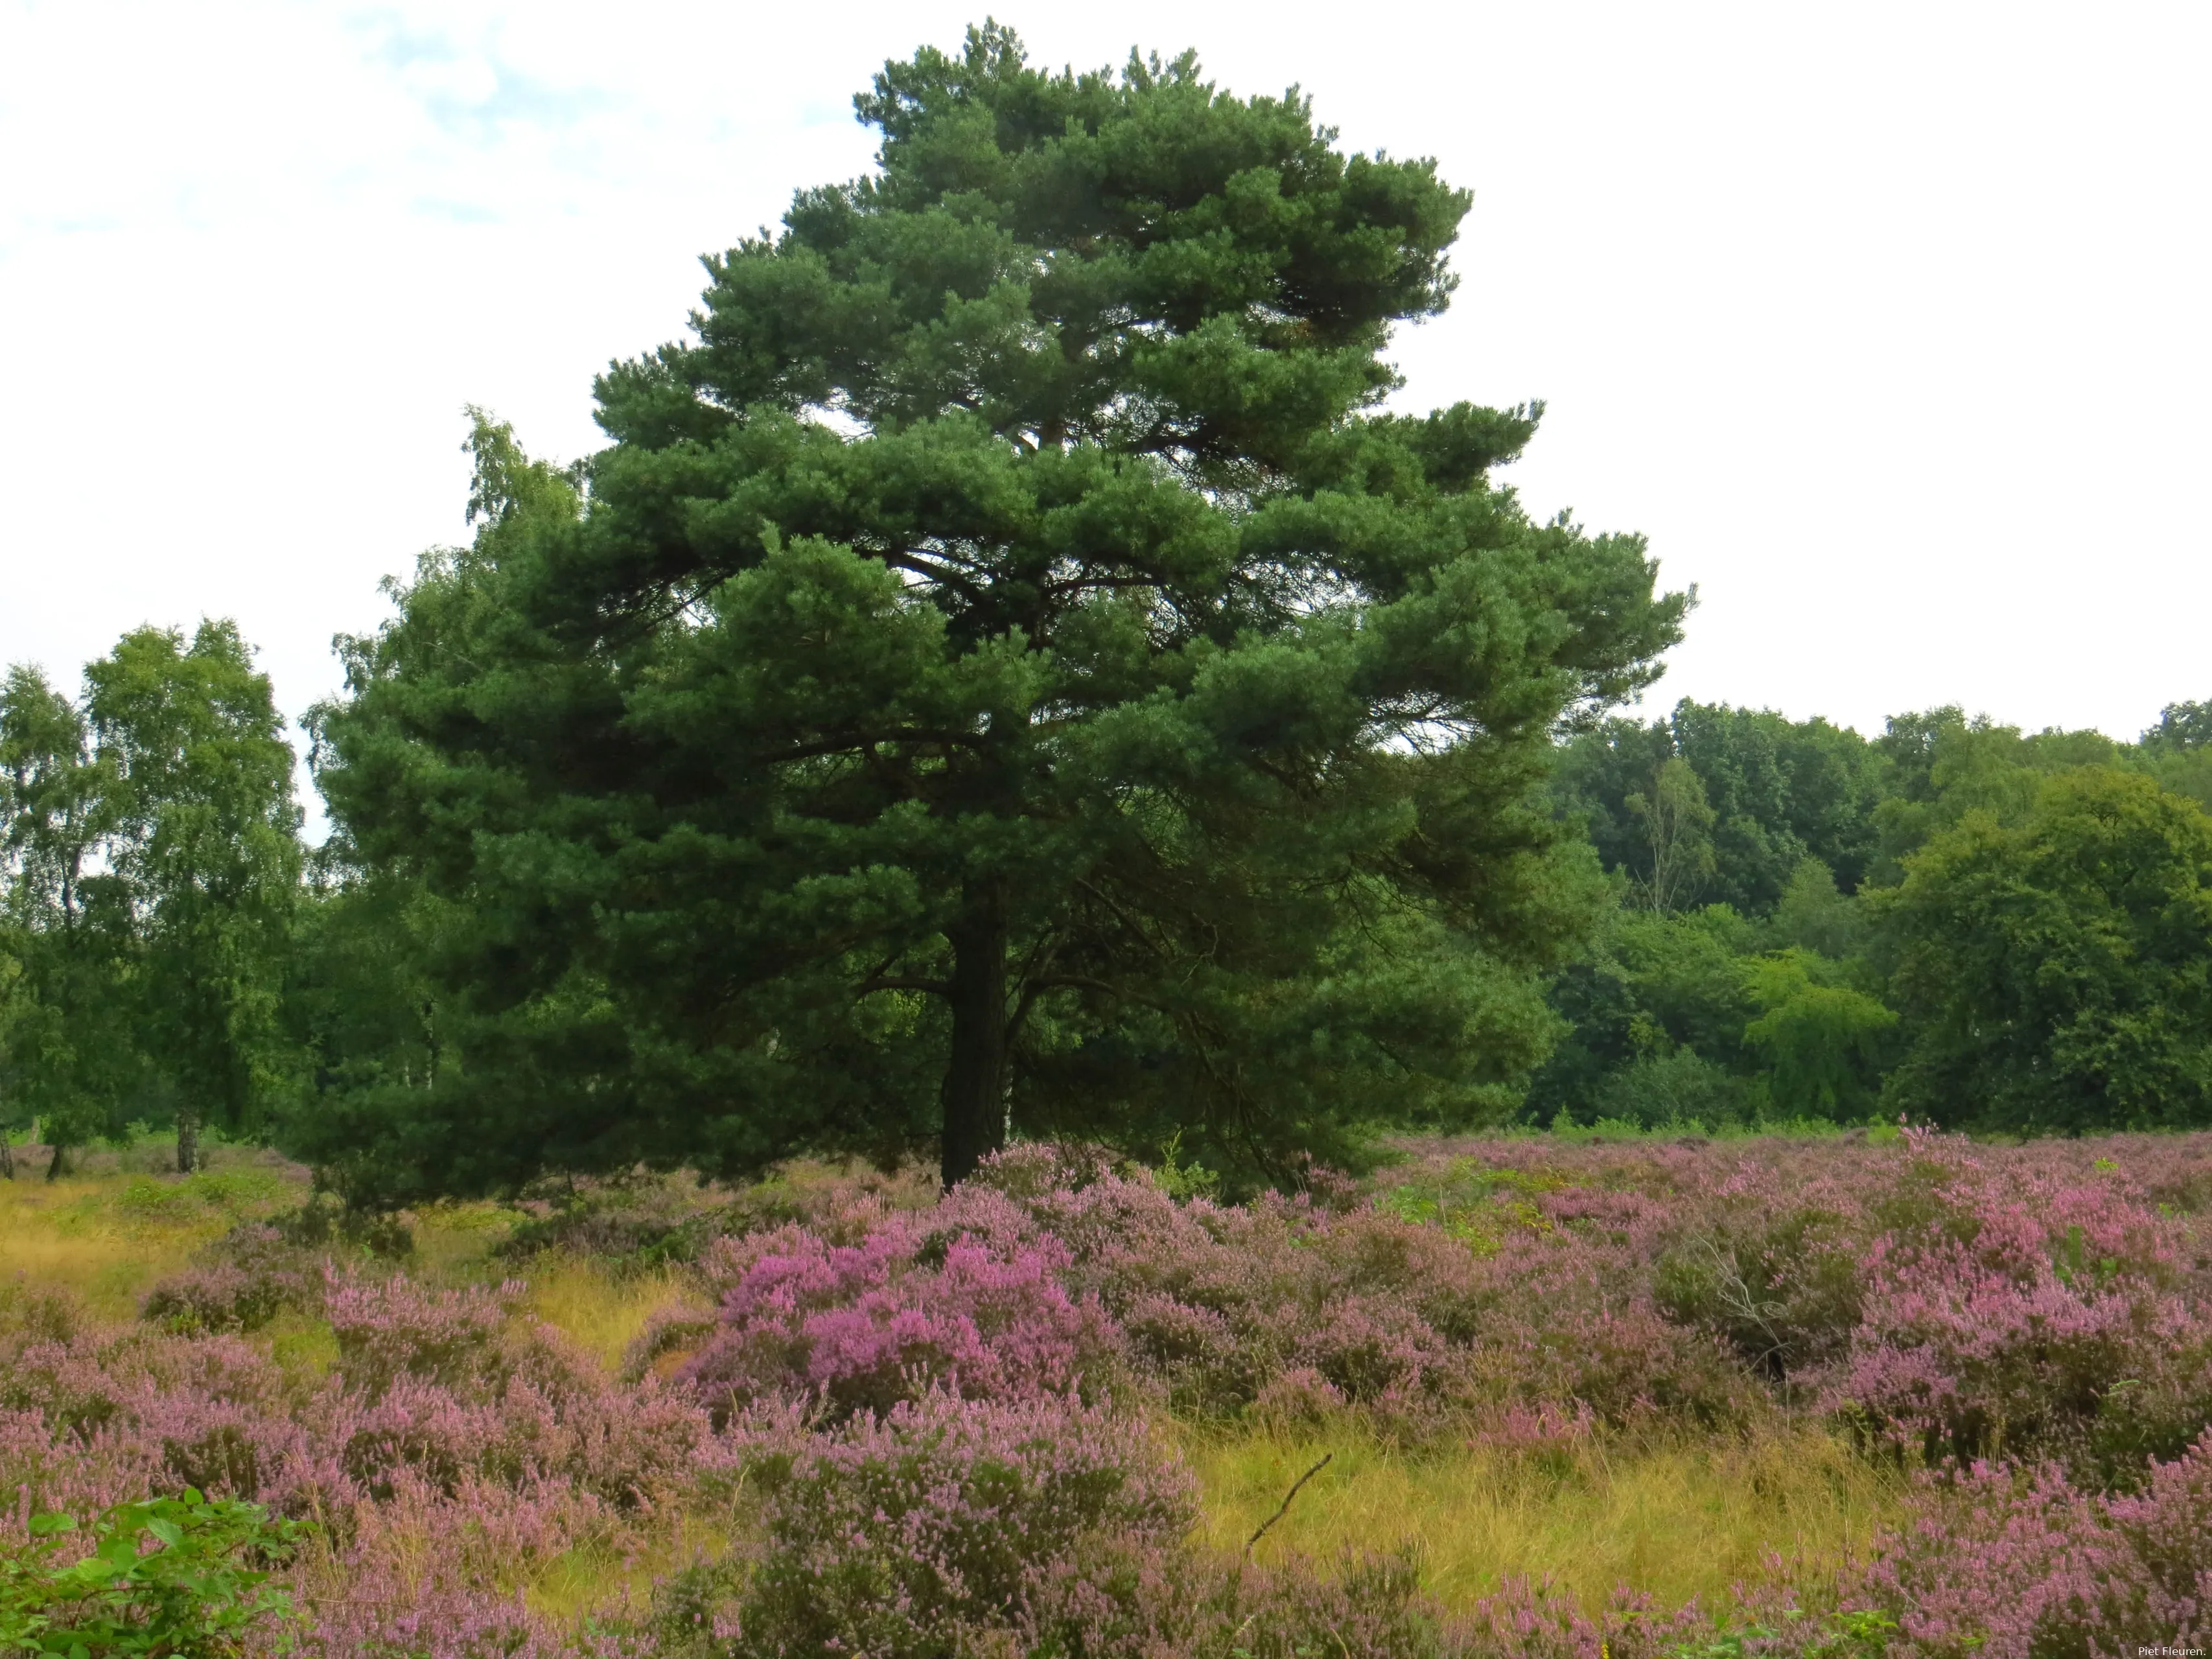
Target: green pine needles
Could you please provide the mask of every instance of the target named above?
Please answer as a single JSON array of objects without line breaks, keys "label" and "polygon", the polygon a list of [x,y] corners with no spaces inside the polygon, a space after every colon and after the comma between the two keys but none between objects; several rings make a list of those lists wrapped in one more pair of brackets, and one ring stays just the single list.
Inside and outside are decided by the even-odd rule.
[{"label": "green pine needles", "polygon": [[1551,1038],[1540,985],[1606,901],[1587,849],[1534,798],[1557,728],[1649,683],[1683,615],[1638,539],[1533,522],[1490,476],[1532,436],[1538,408],[1384,415],[1392,326],[1439,313],[1454,286],[1444,258],[1469,202],[1424,162],[1341,152],[1302,97],[1237,99],[1202,80],[1194,58],[1059,76],[1030,67],[1011,32],[986,25],[963,51],[890,64],[855,106],[883,137],[875,175],[799,194],[780,231],[714,256],[694,340],[611,368],[597,388],[608,447],[566,473],[526,459],[502,426],[478,420],[475,545],[428,559],[380,634],[348,642],[349,694],[318,715],[319,773],[349,857],[438,906],[441,1057],[434,1073],[330,1093],[302,1127],[307,1151],[363,1198],[497,1188],[549,1170],[683,1163],[736,1174],[803,1150],[891,1155],[934,1144],[950,1182],[1015,1132],[1079,1134],[1147,1151],[1172,1138],[1235,1183],[1282,1173],[1304,1152],[1347,1159],[1382,1126],[1479,1122],[1504,1109]]}]

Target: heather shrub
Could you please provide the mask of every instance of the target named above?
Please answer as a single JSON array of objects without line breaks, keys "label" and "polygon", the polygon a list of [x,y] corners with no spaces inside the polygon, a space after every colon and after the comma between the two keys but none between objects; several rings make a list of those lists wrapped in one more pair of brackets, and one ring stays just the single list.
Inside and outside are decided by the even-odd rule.
[{"label": "heather shrub", "polygon": [[2192,1146],[2187,1149],[2160,1147],[2148,1161],[2152,1166],[2142,1182],[2146,1198],[2166,1211],[2193,1216],[2212,1210],[2212,1152]]},{"label": "heather shrub", "polygon": [[1905,1528],[1887,1540],[1865,1574],[1865,1591],[1891,1609],[1914,1652],[1936,1659],[1964,1659],[1970,1654],[2130,1657],[2146,1640],[2184,1649],[2212,1642],[2212,1450],[2202,1441],[2181,1458],[2155,1468],[2140,1496],[2113,1498],[2080,1489],[2055,1465],[2030,1469],[1982,1463],[1947,1486],[1929,1482],[1919,1512]]},{"label": "heather shrub", "polygon": [[246,1332],[258,1330],[286,1309],[303,1304],[308,1295],[305,1275],[256,1274],[228,1264],[216,1264],[170,1277],[153,1287],[142,1304],[142,1316],[171,1329]]},{"label": "heather shrub", "polygon": [[1311,1370],[1351,1401],[1431,1405],[1449,1376],[1449,1345],[1420,1304],[1468,1263],[1468,1252],[1453,1240],[1364,1209],[1340,1212],[1317,1206],[1308,1194],[1225,1206],[1202,1196],[1180,1202],[1158,1185],[1058,1148],[1023,1148],[988,1166],[981,1179],[948,1198],[939,1229],[957,1225],[1025,1250],[1062,1255],[1061,1279],[1112,1316],[1127,1361],[1180,1408],[1205,1413],[1243,1410],[1286,1370]]},{"label": "heather shrub", "polygon": [[885,1224],[850,1246],[830,1243],[802,1228],[783,1228],[761,1240],[723,1297],[719,1328],[676,1374],[724,1409],[777,1395],[818,1394],[838,1415],[885,1410],[939,1387],[971,1398],[1017,1399],[1095,1385],[1114,1359],[1113,1329],[1095,1297],[1072,1296],[1060,1281],[1068,1252],[1048,1237],[998,1248],[969,1234],[922,1234],[911,1226]]},{"label": "heather shrub", "polygon": [[373,1400],[403,1376],[448,1385],[492,1383],[504,1370],[498,1361],[504,1326],[523,1285],[511,1279],[495,1291],[475,1287],[441,1291],[419,1286],[402,1274],[378,1281],[325,1268],[325,1309],[337,1344],[341,1368],[351,1386]]},{"label": "heather shrub", "polygon": [[1565,1407],[1546,1401],[1532,1407],[1516,1401],[1486,1414],[1470,1437],[1470,1443],[1527,1456],[1564,1472],[1573,1468],[1573,1455],[1594,1440],[1599,1423],[1586,1402],[1577,1401]]},{"label": "heather shrub", "polygon": [[1139,1425],[1069,1400],[979,1401],[938,1390],[895,1405],[884,1418],[856,1417],[795,1452],[773,1441],[753,1471],[765,1498],[764,1538],[746,1566],[733,1655],[842,1651],[906,1659],[969,1652],[984,1632],[1012,1631],[1023,1616],[1036,1576],[1093,1537],[1138,1547],[1176,1541],[1195,1520],[1194,1482],[1157,1453]]},{"label": "heather shrub", "polygon": [[404,1483],[385,1502],[362,1508],[347,1540],[302,1574],[301,1599],[313,1622],[301,1650],[317,1659],[550,1659],[652,1650],[586,1630],[532,1607],[523,1587],[560,1559],[609,1535],[614,1519],[593,1498],[552,1484],[518,1490],[471,1482],[451,1498]]},{"label": "heather shrub", "polygon": [[2124,1541],[2147,1582],[2147,1594],[2176,1607],[2190,1607],[2199,1638],[2212,1631],[2212,1431],[2206,1431],[2182,1456],[2152,1466],[2143,1488],[2137,1495],[2116,1497],[2105,1503],[2105,1512],[2116,1534]]},{"label": "heather shrub", "polygon": [[410,1484],[453,1498],[472,1483],[520,1489],[555,1480],[623,1508],[645,1507],[689,1482],[694,1460],[708,1434],[706,1415],[691,1398],[653,1383],[625,1396],[604,1389],[550,1387],[524,1376],[509,1375],[496,1387],[464,1395],[404,1375],[373,1400],[334,1391],[318,1399],[308,1417],[318,1443],[328,1448],[350,1488],[378,1502]]},{"label": "heather shrub", "polygon": [[1103,1148],[1087,1143],[1063,1141],[1018,1141],[988,1158],[963,1186],[968,1192],[993,1191],[1016,1200],[1045,1199],[1056,1194],[1079,1193],[1117,1172],[1115,1162]]},{"label": "heather shrub", "polygon": [[1464,1408],[1486,1417],[1502,1406],[1580,1405],[1609,1429],[1643,1431],[1678,1424],[1707,1428],[1749,1423],[1766,1405],[1747,1369],[1710,1333],[1669,1322],[1654,1302],[1647,1279],[1621,1271],[1621,1254],[1583,1232],[1564,1230],[1553,1237],[1509,1241],[1481,1265],[1491,1284],[1486,1298],[1465,1318],[1470,1334],[1459,1396]]},{"label": "heather shrub", "polygon": [[39,1340],[9,1345],[0,1357],[0,1409],[34,1413],[55,1431],[84,1439],[131,1415],[142,1402],[167,1392],[188,1391],[232,1402],[262,1406],[282,1396],[282,1379],[260,1351],[230,1336],[191,1339],[144,1328],[115,1331],[86,1327],[63,1341]]},{"label": "heather shrub", "polygon": [[1316,1427],[1339,1419],[1349,1405],[1345,1394],[1314,1369],[1297,1368],[1279,1374],[1258,1391],[1249,1413],[1255,1422],[1273,1429],[1291,1431]]},{"label": "heather shrub", "polygon": [[1723,1218],[1671,1247],[1654,1265],[1654,1295],[1658,1308],[1669,1319],[1718,1335],[1749,1367],[1778,1383],[1816,1372],[1841,1357],[1861,1317],[1860,1242],[1840,1214],[1814,1206],[1790,1206],[1771,1214]]},{"label": "heather shrub", "polygon": [[264,1353],[233,1336],[186,1338],[140,1328],[118,1332],[82,1331],[65,1343],[27,1344],[0,1370],[0,1490],[21,1490],[40,1506],[81,1513],[190,1484],[223,1498],[261,1498],[297,1476],[307,1461],[304,1435],[288,1413],[284,1378]]},{"label": "heather shrub", "polygon": [[1418,1396],[1430,1374],[1441,1367],[1449,1358],[1445,1343],[1417,1311],[1395,1297],[1346,1296],[1319,1307],[1310,1322],[1302,1322],[1289,1346],[1288,1359],[1296,1369],[1312,1371],[1350,1400],[1364,1402],[1397,1401]]},{"label": "heather shrub", "polygon": [[1928,1456],[2062,1456],[2080,1476],[2122,1480],[2149,1458],[2177,1456],[2212,1418],[2212,1316],[2188,1293],[2179,1239],[2124,1183],[1991,1165],[1931,1137],[1917,1144],[1909,1210],[1893,1203],[1863,1260],[1863,1315],[1826,1398],[1864,1433],[1917,1446]]},{"label": "heather shrub", "polygon": [[178,1331],[249,1332],[259,1329],[283,1311],[316,1307],[322,1298],[321,1276],[315,1265],[276,1228],[263,1224],[243,1224],[211,1248],[201,1265],[157,1282],[141,1304],[141,1317]]},{"label": "heather shrub", "polygon": [[336,1448],[343,1473],[356,1487],[374,1501],[389,1501],[402,1483],[410,1480],[451,1497],[471,1478],[511,1484],[540,1474],[545,1462],[559,1463],[558,1425],[548,1402],[519,1389],[520,1399],[465,1400],[436,1385],[402,1374],[371,1399],[333,1398],[317,1425],[326,1442]]},{"label": "heather shrub", "polygon": [[402,1593],[387,1596],[338,1598],[316,1610],[313,1628],[296,1650],[312,1659],[567,1659],[590,1651],[565,1622],[534,1612],[520,1591],[503,1592],[441,1577],[436,1583],[409,1583]]}]

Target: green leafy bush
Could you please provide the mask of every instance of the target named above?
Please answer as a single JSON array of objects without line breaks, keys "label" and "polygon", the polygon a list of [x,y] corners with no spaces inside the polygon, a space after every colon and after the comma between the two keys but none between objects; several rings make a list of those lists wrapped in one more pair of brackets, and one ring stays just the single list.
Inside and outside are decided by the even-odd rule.
[{"label": "green leafy bush", "polygon": [[190,1487],[181,1496],[118,1504],[95,1520],[89,1529],[92,1553],[64,1565],[54,1559],[78,1525],[67,1515],[43,1514],[30,1517],[30,1547],[0,1558],[0,1653],[90,1659],[135,1654],[161,1659],[228,1659],[244,1651],[249,1632],[259,1638],[257,1646],[284,1651],[298,1620],[289,1591],[270,1583],[270,1567],[289,1558],[307,1529],[300,1523],[271,1519],[259,1504],[208,1499]]}]

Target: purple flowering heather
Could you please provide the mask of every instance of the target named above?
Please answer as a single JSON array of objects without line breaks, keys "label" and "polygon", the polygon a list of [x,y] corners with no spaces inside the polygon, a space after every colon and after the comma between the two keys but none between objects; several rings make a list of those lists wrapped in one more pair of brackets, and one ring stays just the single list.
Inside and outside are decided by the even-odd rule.
[{"label": "purple flowering heather", "polygon": [[[519,1307],[519,1285],[453,1291],[319,1264],[306,1251],[241,1228],[209,1260],[157,1287],[135,1326],[101,1327],[57,1297],[0,1285],[0,1544],[45,1509],[78,1514],[188,1484],[322,1523],[321,1546],[290,1571],[321,1656],[615,1654],[738,1659],[781,1653],[1057,1656],[1532,1655],[1660,1659],[1680,1648],[1802,1656],[2124,1654],[2134,1642],[2203,1643],[2212,1587],[2212,1135],[1987,1147],[1917,1133],[1887,1145],[1763,1140],[1694,1146],[1504,1139],[1429,1146],[1354,1195],[1340,1179],[1238,1206],[1177,1198],[1092,1151],[1020,1146],[934,1204],[898,1183],[820,1182],[775,1203],[726,1206],[694,1270],[713,1310],[671,1313],[647,1329],[620,1382]],[[1255,1567],[1191,1543],[1192,1483],[1147,1426],[1159,1411],[1329,1435],[1341,1429],[1543,1459],[1594,1442],[1728,1431],[1771,1420],[1834,1421],[1876,1456],[1928,1461],[1905,1521],[1857,1567],[1786,1565],[1731,1608],[1579,1607],[1543,1584],[1512,1583],[1449,1618],[1420,1595],[1417,1564],[1394,1559]],[[686,1515],[714,1516],[727,1547],[580,1626],[522,1595],[556,1563],[641,1560]],[[337,1355],[329,1376],[286,1371],[250,1334],[273,1306],[327,1320]]]}]

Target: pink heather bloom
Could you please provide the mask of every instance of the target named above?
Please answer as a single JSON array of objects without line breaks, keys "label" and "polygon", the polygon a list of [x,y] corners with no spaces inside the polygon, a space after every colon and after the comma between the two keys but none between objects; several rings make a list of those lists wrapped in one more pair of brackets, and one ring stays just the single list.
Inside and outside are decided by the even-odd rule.
[{"label": "pink heather bloom", "polygon": [[[149,1293],[139,1323],[102,1327],[58,1297],[0,1285],[0,1547],[25,1547],[27,1518],[193,1486],[322,1524],[322,1564],[296,1573],[318,1656],[1004,1655],[1364,1654],[1660,1659],[1678,1650],[1864,1656],[2110,1655],[2212,1641],[2212,1134],[1995,1146],[1917,1132],[1898,1143],[1569,1144],[1516,1137],[1426,1144],[1363,1189],[1329,1176],[1245,1205],[1179,1200],[1092,1150],[1018,1146],[948,1196],[871,1176],[726,1205],[695,1268],[713,1311],[668,1314],[647,1328],[621,1382],[519,1309],[520,1285],[449,1291],[319,1261],[266,1229],[245,1228]],[[1875,1454],[1930,1457],[1902,1521],[1857,1568],[1787,1564],[1727,1607],[1577,1608],[1544,1583],[1510,1583],[1455,1618],[1428,1604],[1407,1560],[1238,1563],[1193,1546],[1194,1485],[1144,1422],[1162,1409],[1328,1437],[1354,1418],[1367,1433],[1544,1456],[1603,1439],[1800,1419],[1844,1425]],[[738,1542],[580,1620],[535,1611],[519,1589],[564,1559],[643,1560],[687,1510],[730,1515]],[[328,1376],[281,1368],[251,1332],[283,1311],[327,1319],[337,1353]]]}]

